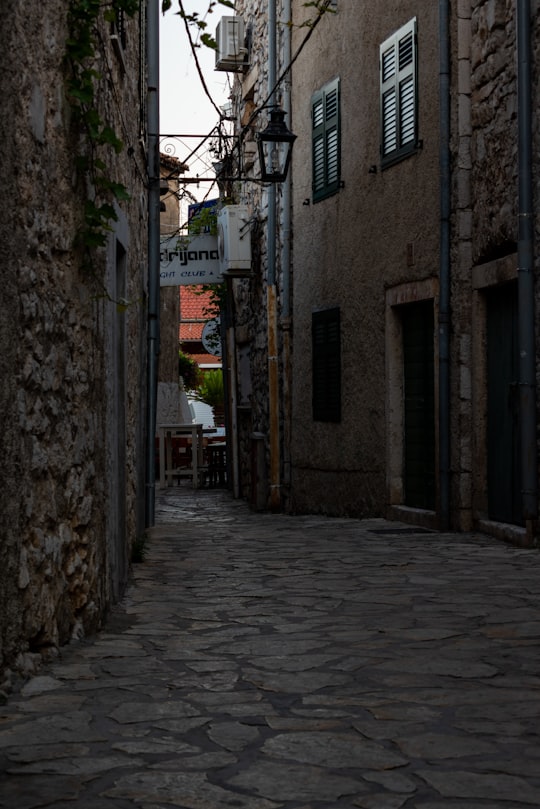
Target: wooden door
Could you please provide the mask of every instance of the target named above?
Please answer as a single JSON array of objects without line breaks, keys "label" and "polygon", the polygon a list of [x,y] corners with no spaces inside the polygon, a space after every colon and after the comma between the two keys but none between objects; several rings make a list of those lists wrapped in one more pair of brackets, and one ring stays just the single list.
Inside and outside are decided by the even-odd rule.
[{"label": "wooden door", "polygon": [[520,446],[518,366],[518,319],[517,284],[513,282],[491,289],[487,293],[487,453],[488,514],[490,519],[517,525],[523,524],[521,505]]},{"label": "wooden door", "polygon": [[426,301],[403,306],[402,317],[404,380],[404,499],[407,506],[433,510],[435,506],[435,446],[434,383],[434,318],[432,301]]}]

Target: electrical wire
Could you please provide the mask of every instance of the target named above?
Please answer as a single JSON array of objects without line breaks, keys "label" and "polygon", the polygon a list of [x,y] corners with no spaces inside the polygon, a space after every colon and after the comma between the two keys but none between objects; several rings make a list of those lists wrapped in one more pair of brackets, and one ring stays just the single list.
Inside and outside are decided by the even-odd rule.
[{"label": "electrical wire", "polygon": [[182,0],[178,0],[182,19],[183,19],[190,46],[197,70],[205,93],[214,108],[221,118],[221,111],[214,101],[208,89],[196,52],[196,47],[192,37],[189,25],[184,9]]},{"label": "electrical wire", "polygon": [[331,0],[324,0],[323,5],[319,8],[318,15],[310,26],[308,32],[289,63],[282,72],[278,78],[275,84],[261,105],[254,110],[247,122],[244,126],[240,134],[240,140],[242,140],[254,120],[261,111],[266,108],[267,104],[290,71],[311,37],[315,29],[330,6]]},{"label": "electrical wire", "polygon": [[[318,9],[318,13],[306,35],[288,64],[279,76],[275,84],[261,105],[254,110],[238,135],[238,142],[235,148],[240,149],[241,144],[256,117],[267,107],[268,103],[278,88],[287,76],[312,36],[317,26],[330,6],[332,0],[324,0],[323,5]],[[218,114],[221,122],[223,117],[222,112],[213,100],[206,84],[198,58],[187,18],[184,9],[182,0],[178,0],[181,13],[183,19],[191,50],[204,91]],[[190,152],[183,162],[187,163],[192,158],[208,139],[217,133],[222,135],[221,124],[216,124],[206,136],[202,136],[200,143]],[[225,136],[225,138],[234,136]]]}]

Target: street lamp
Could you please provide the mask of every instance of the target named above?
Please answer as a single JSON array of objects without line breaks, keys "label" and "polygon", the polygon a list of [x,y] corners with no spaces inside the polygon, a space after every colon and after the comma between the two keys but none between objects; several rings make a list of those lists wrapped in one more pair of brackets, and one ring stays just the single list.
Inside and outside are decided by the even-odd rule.
[{"label": "street lamp", "polygon": [[280,107],[274,107],[270,113],[270,120],[267,126],[263,131],[256,134],[257,139],[262,182],[276,183],[284,182],[287,175],[291,157],[293,143],[297,136],[288,129],[284,121],[285,113]]}]

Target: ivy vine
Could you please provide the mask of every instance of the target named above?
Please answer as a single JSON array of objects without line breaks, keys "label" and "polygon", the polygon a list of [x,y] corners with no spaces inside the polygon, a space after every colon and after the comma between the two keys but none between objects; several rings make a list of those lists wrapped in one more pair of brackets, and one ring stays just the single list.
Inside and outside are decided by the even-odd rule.
[{"label": "ivy vine", "polygon": [[99,111],[96,96],[98,83],[102,76],[96,68],[98,43],[98,22],[102,14],[106,23],[118,23],[121,13],[131,17],[139,10],[139,0],[111,0],[105,3],[101,0],[70,0],[68,10],[68,35],[65,52],[65,60],[69,70],[67,89],[75,122],[84,135],[86,149],[77,155],[76,161],[77,169],[88,179],[90,187],[84,206],[84,225],[80,233],[80,241],[85,249],[104,246],[113,221],[118,218],[112,202],[130,199],[130,195],[124,185],[111,179],[106,163],[100,156],[102,146],[118,154],[123,150],[123,142]]}]

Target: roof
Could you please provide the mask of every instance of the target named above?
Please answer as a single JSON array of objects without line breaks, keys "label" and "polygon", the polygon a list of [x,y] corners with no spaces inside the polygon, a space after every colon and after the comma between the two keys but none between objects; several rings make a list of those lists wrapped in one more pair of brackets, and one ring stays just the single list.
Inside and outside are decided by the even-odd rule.
[{"label": "roof", "polygon": [[197,320],[205,323],[210,317],[207,312],[210,306],[211,300],[211,292],[200,292],[200,287],[180,286],[180,316],[181,322]]},{"label": "roof", "polygon": [[181,321],[179,329],[179,337],[180,341],[196,341],[200,342],[202,338],[202,333],[204,326],[204,322],[198,322],[182,323]]},{"label": "roof", "polygon": [[189,353],[189,356],[197,362],[201,366],[205,366],[222,367],[221,358],[208,354],[195,354]]},{"label": "roof", "polygon": [[179,173],[185,173],[190,167],[174,156],[160,152],[160,166]]}]

